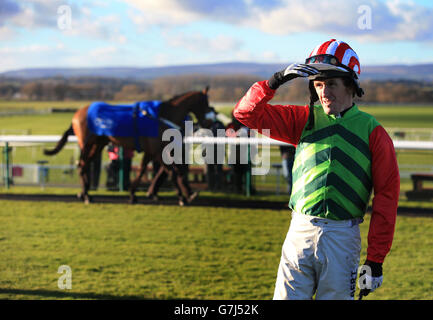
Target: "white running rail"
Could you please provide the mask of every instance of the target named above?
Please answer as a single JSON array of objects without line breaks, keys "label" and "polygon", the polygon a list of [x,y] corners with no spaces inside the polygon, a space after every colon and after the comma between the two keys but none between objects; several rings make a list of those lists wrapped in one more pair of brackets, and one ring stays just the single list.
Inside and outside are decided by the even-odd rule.
[{"label": "white running rail", "polygon": [[[208,144],[212,143],[221,144],[247,144],[270,145],[287,145],[287,143],[282,142],[266,137],[252,137],[254,138],[242,137],[235,138],[229,137],[191,137],[185,137],[185,143],[202,144]],[[0,135],[0,147],[7,143],[54,143],[60,140],[61,136],[57,135]],[[396,149],[419,150],[433,150],[433,141],[417,141],[393,140],[394,146]],[[68,136],[68,142],[77,142],[77,138],[74,136]]]}]

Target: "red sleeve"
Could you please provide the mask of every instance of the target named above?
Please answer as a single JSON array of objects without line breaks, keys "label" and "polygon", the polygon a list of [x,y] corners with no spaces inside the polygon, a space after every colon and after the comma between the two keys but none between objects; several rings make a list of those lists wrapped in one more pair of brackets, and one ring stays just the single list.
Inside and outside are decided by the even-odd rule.
[{"label": "red sleeve", "polygon": [[372,212],[368,236],[367,259],[374,262],[382,263],[391,248],[394,233],[400,187],[400,179],[398,166],[394,147],[391,139],[382,126],[379,126],[374,129],[369,138],[370,149],[372,156],[372,174],[374,193],[372,208]]},{"label": "red sleeve", "polygon": [[[237,104],[234,111],[234,117],[246,126],[259,132],[268,135],[272,138],[281,141],[297,145],[300,139],[303,130],[308,120],[309,109],[308,106],[280,105],[271,105],[267,103],[274,97],[275,90],[269,88],[267,81],[262,81],[254,84],[245,95]],[[271,130],[269,135],[262,131],[267,129]]]}]

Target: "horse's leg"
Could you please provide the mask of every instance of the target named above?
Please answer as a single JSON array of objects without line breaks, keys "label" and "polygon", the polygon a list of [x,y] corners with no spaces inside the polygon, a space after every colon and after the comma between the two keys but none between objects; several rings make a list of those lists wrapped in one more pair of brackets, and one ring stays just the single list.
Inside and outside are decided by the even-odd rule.
[{"label": "horse's leg", "polygon": [[188,182],[188,172],[187,167],[183,164],[178,165],[174,164],[172,165],[173,175],[173,182],[175,185],[179,198],[179,205],[183,206],[184,205],[193,201],[197,197],[198,193],[196,192],[192,192]]},{"label": "horse's leg", "polygon": [[138,176],[131,182],[130,187],[130,198],[129,203],[133,204],[137,202],[137,198],[135,194],[140,182],[143,175],[146,172],[147,166],[151,159],[151,155],[149,153],[145,153],[142,159],[140,167]]},{"label": "horse's leg", "polygon": [[178,203],[181,207],[188,203],[187,199],[188,199],[189,194],[189,190],[185,190],[185,188],[182,188],[182,182],[179,181],[183,178],[179,175],[179,171],[176,165],[174,163],[171,167],[172,173],[172,182],[176,189],[177,194],[178,198]]},{"label": "horse's leg", "polygon": [[161,165],[160,166],[158,171],[152,180],[147,192],[147,197],[150,199],[154,200],[158,200],[157,194],[158,194],[159,189],[166,179],[168,175],[167,169],[165,166]]},{"label": "horse's leg", "polygon": [[93,144],[87,143],[86,143],[81,151],[80,158],[78,166],[78,172],[82,189],[81,192],[77,196],[80,200],[84,201],[86,204],[90,202],[90,199],[88,194],[89,188],[89,154],[92,148],[93,148]]},{"label": "horse's leg", "polygon": [[200,194],[198,193],[200,192],[196,191],[193,192],[190,186],[189,181],[188,172],[189,174],[189,168],[188,164],[181,164],[179,165],[179,169],[181,172],[181,180],[183,184],[188,191],[188,195],[187,202],[190,203]]},{"label": "horse's leg", "polygon": [[90,163],[94,158],[99,156],[104,148],[108,141],[105,137],[99,137],[95,138],[90,138],[85,144],[81,152],[79,164],[79,174],[82,187],[82,192],[77,196],[82,200],[87,204],[87,203],[91,202],[91,198],[88,193],[90,188]]}]

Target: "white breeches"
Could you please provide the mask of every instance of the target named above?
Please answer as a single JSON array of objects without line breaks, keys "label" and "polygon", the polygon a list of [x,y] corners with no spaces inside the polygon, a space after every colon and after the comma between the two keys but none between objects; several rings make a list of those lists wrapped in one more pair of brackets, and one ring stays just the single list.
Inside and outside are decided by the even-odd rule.
[{"label": "white breeches", "polygon": [[282,248],[282,254],[277,277],[274,295],[274,300],[293,299],[312,299],[314,295],[316,299],[334,300],[353,299],[355,294],[357,273],[360,258],[361,244],[359,225],[363,219],[338,221],[310,216],[293,212],[289,230]]}]

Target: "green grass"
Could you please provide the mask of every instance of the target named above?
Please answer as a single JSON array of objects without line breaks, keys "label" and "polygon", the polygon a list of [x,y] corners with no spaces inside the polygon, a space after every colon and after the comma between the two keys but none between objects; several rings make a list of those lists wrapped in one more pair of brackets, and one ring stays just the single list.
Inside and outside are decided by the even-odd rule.
[{"label": "green grass", "polygon": [[[25,110],[46,110],[50,109],[55,108],[59,109],[72,108],[76,109],[87,105],[93,101],[30,101],[0,100],[0,111]],[[122,102],[118,102],[106,101],[109,103],[124,103]]]},{"label": "green grass", "polygon": [[[376,117],[381,124],[386,128],[393,128],[397,127],[402,128],[433,128],[433,106],[416,106],[412,105],[402,106],[398,105],[394,106],[385,106],[381,105],[373,106],[364,106],[360,103],[360,109],[369,113]],[[68,113],[60,114],[56,113],[52,114],[38,114],[14,116],[0,117],[0,128],[14,131],[19,130],[28,130],[33,134],[62,134],[70,125],[73,113]],[[21,110],[46,110],[54,107],[59,108],[77,108],[85,105],[89,102],[60,101],[62,102],[28,102],[6,101],[0,101],[0,111]],[[232,103],[226,103],[216,104],[216,109],[231,118],[231,112],[237,102]],[[121,103],[119,102],[110,102],[113,103]]]},{"label": "green grass", "polygon": [[[357,104],[361,110],[373,115],[385,128],[433,128],[433,105],[363,105],[362,102]],[[237,102],[232,103],[224,103],[216,104],[216,110],[230,117],[231,117],[231,113]],[[272,103],[276,104],[280,102],[271,102]],[[282,103],[286,105],[290,103]]]},{"label": "green grass", "polygon": [[[0,252],[0,299],[120,299],[124,298],[159,299],[271,299],[283,241],[289,226],[290,216],[288,211],[251,210],[193,207],[188,208],[160,206],[94,204],[87,206],[77,202],[68,204],[0,201],[0,240],[2,248]],[[433,241],[433,217],[398,217],[393,247],[384,265],[384,285],[367,299],[433,299],[432,245]],[[59,265],[69,265],[72,270],[72,290],[61,290],[56,286],[60,276],[57,272]],[[365,258],[369,214],[361,227],[363,246],[361,261]]]},{"label": "green grass", "polygon": [[[287,213],[262,211],[166,207],[114,205],[100,205],[84,206],[80,203],[63,205],[41,202],[36,210],[34,203],[18,203],[0,202],[9,210],[0,210],[2,250],[0,254],[0,291],[7,289],[21,290],[36,294],[0,294],[0,298],[42,298],[51,293],[53,298],[63,297],[62,291],[57,288],[57,268],[65,263],[72,268],[73,288],[67,297],[132,297],[156,299],[187,298],[195,299],[208,298],[266,298],[272,289],[274,275],[278,260],[280,242],[287,226]],[[280,234],[279,238],[274,236],[276,228]]]},{"label": "green grass", "polygon": [[40,114],[22,115],[6,116],[0,117],[0,129],[3,133],[1,134],[17,134],[21,131],[27,134],[40,135],[61,135],[69,128],[72,119],[73,113],[56,113],[52,114]]},{"label": "green grass", "polygon": [[374,294],[374,299],[403,299],[407,300],[418,299],[425,299],[429,300],[433,299],[433,267],[431,263],[433,257],[433,253],[431,249],[433,245],[433,217],[422,218],[420,217],[403,217],[399,216],[397,220],[393,246],[389,255],[384,265],[384,280],[383,287],[379,288]]},{"label": "green grass", "polygon": [[[16,134],[22,132],[26,134],[45,135],[51,134],[56,135],[62,134],[70,125],[73,113],[46,113],[44,114],[35,114],[8,116],[0,116],[0,129],[3,134]],[[386,128],[433,128],[433,106],[371,106],[363,107],[361,104],[360,109],[369,113],[376,117],[381,124]],[[53,107],[64,108],[68,108],[76,106],[81,106],[85,104],[81,102],[18,102],[0,101],[0,115],[2,110],[24,109],[41,110]],[[231,117],[231,111],[236,104],[217,104],[217,110]]]},{"label": "green grass", "polygon": [[396,105],[398,106],[369,106],[365,107],[360,104],[360,110],[364,111],[372,115],[386,128],[433,128],[433,106],[416,106],[410,105],[402,106]]}]

